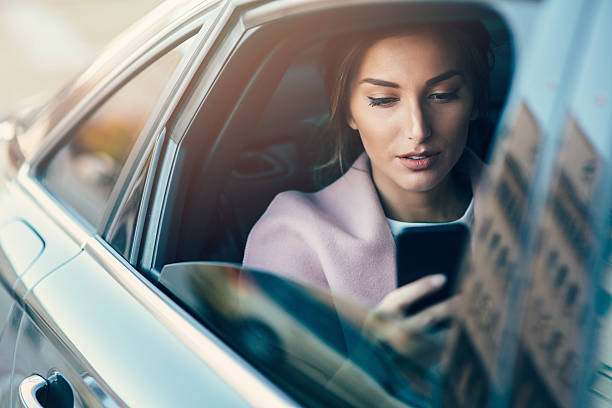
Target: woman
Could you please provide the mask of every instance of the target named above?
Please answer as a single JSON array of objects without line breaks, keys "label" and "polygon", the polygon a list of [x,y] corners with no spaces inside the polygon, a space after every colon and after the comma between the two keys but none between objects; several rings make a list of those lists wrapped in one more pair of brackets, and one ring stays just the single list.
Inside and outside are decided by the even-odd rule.
[{"label": "woman", "polygon": [[[340,47],[343,51],[330,75],[331,102],[330,125],[337,138],[335,157],[329,163],[343,170],[354,160],[349,170],[329,186],[315,193],[283,192],[276,197],[249,235],[244,258],[245,266],[268,270],[291,278],[329,287],[335,293],[346,294],[373,305],[378,304],[377,310],[389,315],[401,316],[410,304],[444,286],[444,275],[431,275],[397,289],[394,237],[401,229],[425,223],[472,222],[474,207],[474,185],[483,163],[466,147],[468,136],[485,105],[488,86],[489,37],[483,26],[477,23],[450,24],[422,24],[353,36],[349,47]],[[409,319],[411,325],[422,327],[450,317],[458,299],[451,299],[428,308]]]}]

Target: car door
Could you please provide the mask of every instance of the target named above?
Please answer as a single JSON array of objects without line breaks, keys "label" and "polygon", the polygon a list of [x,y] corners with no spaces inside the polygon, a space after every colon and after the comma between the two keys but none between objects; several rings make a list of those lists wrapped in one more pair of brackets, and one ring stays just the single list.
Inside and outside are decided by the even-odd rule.
[{"label": "car door", "polygon": [[69,238],[34,205],[26,193],[14,183],[10,183],[2,196],[2,220],[0,229],[1,267],[3,315],[5,311],[4,305],[9,304],[15,299],[10,316],[4,315],[5,320],[1,336],[3,362],[2,366],[3,374],[9,373],[11,377],[3,390],[2,403],[10,407],[13,399],[12,376],[14,369],[14,347],[20,336],[18,331],[23,314],[23,305],[21,301],[27,290],[26,287],[55,268],[63,262],[79,252],[79,246]]},{"label": "car door", "polygon": [[[155,138],[150,137],[156,130],[157,120],[167,108],[166,102],[174,97],[198,32],[204,37],[213,25],[219,10],[215,1],[201,3],[178,18],[184,22],[147,49],[141,57],[115,77],[107,87],[99,90],[98,103],[83,111],[73,125],[49,144],[41,157],[33,160],[5,190],[2,203],[2,252],[12,268],[2,266],[3,282],[18,302],[11,321],[17,330],[3,332],[2,341],[8,343],[15,359],[7,365],[14,375],[2,406],[18,406],[29,396],[52,379],[44,389],[50,394],[71,395],[76,406],[152,406],[164,400],[159,399],[151,404],[132,401],[136,394],[150,402],[155,400],[155,393],[146,393],[146,383],[135,381],[141,388],[128,388],[122,374],[129,367],[154,376],[157,370],[147,370],[148,357],[135,351],[144,351],[175,362],[177,370],[181,362],[190,360],[188,350],[166,331],[161,335],[155,331],[164,330],[162,325],[107,272],[108,258],[100,264],[91,254],[91,248],[104,232],[104,226],[126,189],[131,187],[129,174],[139,169],[146,172],[142,162],[148,163]],[[125,261],[114,260],[110,263],[126,272]],[[146,347],[135,339],[155,339],[150,346]],[[114,249],[104,243],[99,249],[105,254]],[[61,280],[72,272],[80,275],[75,279]],[[130,328],[137,332],[132,339],[125,331]],[[159,349],[173,351],[175,359],[169,353],[158,354]],[[95,330],[88,330],[86,322],[95,326]],[[163,387],[152,387],[153,391],[161,391]]]}]

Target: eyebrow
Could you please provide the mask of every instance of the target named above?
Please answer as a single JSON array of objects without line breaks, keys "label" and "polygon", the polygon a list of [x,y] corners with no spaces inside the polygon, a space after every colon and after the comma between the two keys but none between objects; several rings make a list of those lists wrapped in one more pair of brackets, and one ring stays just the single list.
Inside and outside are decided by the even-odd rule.
[{"label": "eyebrow", "polygon": [[391,82],[373,78],[366,78],[362,80],[361,79],[360,83],[368,83],[379,86],[394,88],[400,88],[400,86],[396,83]]},{"label": "eyebrow", "polygon": [[443,73],[426,81],[426,86],[431,86],[435,84],[450,78],[457,75],[462,76],[463,76],[463,72],[456,70],[450,70],[448,71]]},{"label": "eyebrow", "polygon": [[[457,75],[463,76],[463,72],[456,70],[449,70],[426,81],[426,86],[431,86],[435,84],[450,78]],[[360,83],[369,83],[374,85],[392,88],[400,88],[400,85],[396,83],[379,79],[373,78],[365,78],[360,81]]]}]

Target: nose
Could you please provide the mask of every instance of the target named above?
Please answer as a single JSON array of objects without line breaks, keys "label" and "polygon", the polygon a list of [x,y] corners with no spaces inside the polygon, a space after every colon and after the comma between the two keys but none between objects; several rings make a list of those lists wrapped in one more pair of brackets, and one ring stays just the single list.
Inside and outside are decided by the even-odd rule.
[{"label": "nose", "polygon": [[418,142],[422,142],[431,136],[431,127],[424,108],[418,97],[409,101],[407,109],[405,113],[406,117],[404,130],[408,139]]}]

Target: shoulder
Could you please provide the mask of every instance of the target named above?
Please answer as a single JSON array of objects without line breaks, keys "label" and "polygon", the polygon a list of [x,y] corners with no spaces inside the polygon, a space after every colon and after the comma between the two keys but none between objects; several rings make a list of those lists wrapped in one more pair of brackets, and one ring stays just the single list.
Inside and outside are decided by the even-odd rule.
[{"label": "shoulder", "polygon": [[266,270],[282,275],[321,284],[326,284],[325,269],[327,273],[338,266],[348,254],[347,249],[361,247],[377,247],[380,240],[388,235],[392,241],[376,191],[371,180],[367,158],[364,154],[354,164],[348,172],[326,188],[313,193],[306,193],[295,191],[288,191],[278,194],[252,229],[248,236],[243,263],[245,266]]},{"label": "shoulder", "polygon": [[371,179],[367,157],[364,153],[355,162],[347,172],[327,187],[315,192],[307,193],[292,190],[279,193],[273,200],[257,224],[273,222],[277,224],[287,224],[294,228],[300,227],[306,222],[310,225],[322,222],[326,225],[339,223],[338,227],[347,227],[351,222],[351,217],[356,213],[356,209],[364,203],[370,203],[374,198],[377,202],[377,195]]},{"label": "shoulder", "polygon": [[313,194],[294,191],[287,191],[277,195],[250,232],[246,244],[243,265],[249,267],[263,270],[294,279],[322,285],[326,285],[326,281],[315,250],[312,245],[316,242],[316,237],[325,232],[320,229],[321,212],[313,199]]}]

